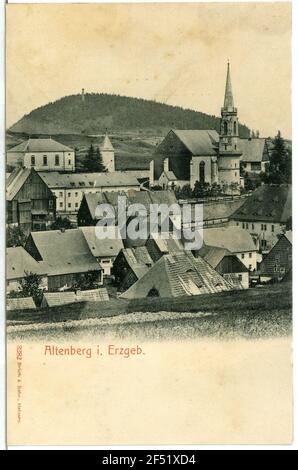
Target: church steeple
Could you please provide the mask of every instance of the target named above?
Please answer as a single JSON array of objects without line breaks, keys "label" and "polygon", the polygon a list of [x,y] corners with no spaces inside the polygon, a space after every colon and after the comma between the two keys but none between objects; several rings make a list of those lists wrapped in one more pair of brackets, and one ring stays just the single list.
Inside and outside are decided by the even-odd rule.
[{"label": "church steeple", "polygon": [[224,108],[234,108],[234,103],[232,89],[230,73],[230,65],[228,61],[227,68],[227,72],[226,83],[224,101]]}]

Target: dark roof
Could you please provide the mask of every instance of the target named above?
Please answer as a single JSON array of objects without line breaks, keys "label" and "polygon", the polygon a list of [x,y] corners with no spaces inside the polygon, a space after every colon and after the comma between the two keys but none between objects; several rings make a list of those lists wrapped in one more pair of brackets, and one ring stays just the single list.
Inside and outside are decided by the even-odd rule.
[{"label": "dark roof", "polygon": [[6,199],[7,201],[11,201],[17,194],[20,190],[27,179],[34,170],[30,168],[19,167],[14,170],[10,175],[7,181],[6,186]]},{"label": "dark roof", "polygon": [[198,255],[200,256],[206,261],[215,269],[224,256],[231,253],[230,251],[224,248],[222,248],[214,246],[209,246],[203,245],[201,249],[196,252],[196,256]]},{"label": "dark roof", "polygon": [[246,162],[256,162],[269,161],[269,157],[266,146],[266,138],[250,138],[248,139],[238,139],[238,149],[242,152],[241,161]]},{"label": "dark roof", "polygon": [[24,278],[27,272],[31,272],[39,275],[46,274],[47,270],[46,267],[37,262],[23,247],[19,246],[20,247],[13,247],[7,248],[6,265],[6,272],[7,280],[19,279]]},{"label": "dark roof", "polygon": [[81,189],[109,187],[126,187],[128,186],[139,187],[139,182],[135,175],[128,172],[116,171],[118,172],[100,173],[74,173],[44,172],[38,172],[41,177],[51,189],[60,188],[76,188]]},{"label": "dark roof", "polygon": [[35,232],[31,232],[27,243],[30,243],[31,237],[42,259],[40,263],[44,262],[44,267],[49,275],[57,275],[100,270],[101,269],[95,258],[92,254],[87,243],[82,231],[79,229],[72,229],[63,231],[57,230]]},{"label": "dark roof", "polygon": [[224,274],[242,273],[247,272],[249,271],[247,267],[242,263],[236,255],[230,254],[226,254],[222,259],[217,265],[216,267],[218,272],[223,275]]},{"label": "dark roof", "polygon": [[66,151],[73,152],[73,149],[62,144],[50,138],[29,138],[28,140],[23,142],[8,150],[8,153],[13,152],[13,153],[20,152],[53,152]]},{"label": "dark roof", "polygon": [[219,140],[219,136],[216,130],[173,130],[173,131],[179,139],[191,153],[192,155],[197,156],[203,155],[204,156],[210,156],[217,155],[218,144]]},{"label": "dark roof", "polygon": [[148,252],[147,248],[143,246],[139,247],[122,249],[122,251],[124,256],[128,264],[139,280],[147,271],[154,264],[152,259]]},{"label": "dark roof", "polygon": [[119,297],[130,299],[147,297],[152,289],[157,290],[160,297],[173,297],[191,295],[197,295],[231,290],[234,287],[229,283],[219,274],[205,261],[201,257],[196,258],[189,252],[184,251],[175,254],[165,255],[158,260],[147,272],[147,273]]},{"label": "dark roof", "polygon": [[263,185],[258,188],[248,197],[243,205],[233,213],[230,219],[248,221],[256,221],[273,222],[286,223],[289,218],[292,214],[292,190],[291,185],[283,184],[281,185]]}]

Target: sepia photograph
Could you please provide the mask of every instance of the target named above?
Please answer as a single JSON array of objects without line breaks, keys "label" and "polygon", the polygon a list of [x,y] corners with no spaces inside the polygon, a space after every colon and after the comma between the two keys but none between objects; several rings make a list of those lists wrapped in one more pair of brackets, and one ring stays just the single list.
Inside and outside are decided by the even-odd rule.
[{"label": "sepia photograph", "polygon": [[292,440],[292,215],[291,2],[162,3],[6,4],[6,120],[5,124],[7,414],[7,445],[77,445],[290,444]]}]

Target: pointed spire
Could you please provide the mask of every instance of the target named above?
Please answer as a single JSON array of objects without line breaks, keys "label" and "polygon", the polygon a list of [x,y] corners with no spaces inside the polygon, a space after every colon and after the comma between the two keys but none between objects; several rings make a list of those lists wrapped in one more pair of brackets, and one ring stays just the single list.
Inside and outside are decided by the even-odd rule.
[{"label": "pointed spire", "polygon": [[230,73],[230,65],[228,61],[227,69],[226,86],[225,91],[224,104],[224,108],[234,107],[234,103],[232,89]]},{"label": "pointed spire", "polygon": [[107,133],[106,132],[103,143],[101,147],[102,150],[114,150],[114,148]]}]

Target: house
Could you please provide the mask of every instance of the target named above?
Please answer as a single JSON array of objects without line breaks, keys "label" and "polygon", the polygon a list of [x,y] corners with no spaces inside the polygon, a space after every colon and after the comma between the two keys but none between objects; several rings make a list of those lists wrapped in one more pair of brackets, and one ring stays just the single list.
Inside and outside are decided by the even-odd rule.
[{"label": "house", "polygon": [[7,219],[7,225],[17,225],[26,235],[32,231],[45,230],[56,218],[56,197],[44,181],[33,168],[16,168],[10,175],[6,183]]},{"label": "house", "polygon": [[136,177],[128,172],[94,173],[82,173],[64,174],[56,172],[45,173],[40,171],[40,176],[56,196],[56,211],[62,214],[76,214],[79,210],[84,194],[94,194],[102,192],[115,192],[120,191],[124,193],[140,190],[140,184]]},{"label": "house", "polygon": [[176,179],[176,185],[183,185],[186,180],[193,189],[196,181],[212,184],[217,183],[226,188],[226,192],[238,193],[240,188],[240,162],[242,151],[239,144],[238,119],[238,111],[234,105],[229,64],[228,63],[223,107],[221,109],[220,133],[213,129],[201,130],[171,130],[157,148],[151,164],[151,186],[161,179],[165,181],[165,174],[162,178],[163,171],[172,172]]},{"label": "house", "polygon": [[32,297],[24,297],[20,298],[7,298],[6,303],[6,310],[9,312],[19,310],[17,311],[31,310],[35,310],[36,306],[34,301]]},{"label": "house", "polygon": [[246,139],[242,138],[244,139],[239,139],[239,147],[242,153],[241,160],[241,164],[245,172],[250,173],[254,173],[258,174],[262,172],[265,172],[269,164],[269,154],[267,142],[265,138],[250,138]]},{"label": "house", "polygon": [[143,247],[130,248],[126,248],[121,250],[114,263],[113,270],[113,274],[115,278],[115,282],[118,287],[118,291],[125,291],[133,284],[145,274],[154,263],[148,252],[147,247],[141,246]]},{"label": "house", "polygon": [[287,276],[291,277],[292,265],[292,231],[288,231],[281,235],[277,242],[270,251],[270,252],[265,255],[259,267],[260,277],[261,280],[267,280],[281,281]]},{"label": "house", "polygon": [[99,286],[102,282],[102,277],[101,268],[91,252],[87,242],[82,231],[78,229],[71,229],[69,230],[57,230],[37,232],[32,232],[26,242],[25,248],[28,253],[46,269],[48,277],[48,290],[53,291],[71,288],[78,280],[81,276],[91,273],[95,276],[95,281]]},{"label": "house", "polygon": [[113,264],[120,251],[124,248],[123,243],[118,227],[115,227],[115,238],[105,238],[105,227],[85,226],[87,227],[79,227],[83,234],[90,250],[92,254],[96,259],[101,267],[103,276],[105,278],[111,276],[111,271],[113,267]]},{"label": "house", "polygon": [[41,308],[46,308],[75,303],[80,302],[96,302],[107,301],[109,300],[109,296],[106,288],[102,288],[98,289],[93,289],[81,291],[53,292],[48,292],[44,293],[41,304]]},{"label": "house", "polygon": [[233,286],[228,282],[219,274],[204,260],[200,257],[196,258],[189,252],[183,251],[178,253],[169,255],[164,255],[136,282],[130,288],[120,295],[120,298],[131,299],[153,297],[162,297],[169,298],[174,297],[215,293],[232,290]]},{"label": "house", "polygon": [[177,204],[177,200],[174,191],[130,191],[126,194],[118,192],[110,193],[106,192],[92,193],[85,194],[78,212],[78,225],[80,226],[95,225],[99,219],[98,215],[96,213],[97,207],[102,204],[107,204],[112,205],[117,219],[118,209],[118,197],[126,195],[127,199],[127,206],[134,204],[142,204],[148,213],[150,212],[150,207],[154,204],[156,205],[165,204],[169,207],[173,204]]},{"label": "house", "polygon": [[173,234],[167,233],[167,238],[163,238],[160,234],[153,234],[147,239],[146,243],[146,247],[151,257],[154,262],[158,261],[162,256],[170,254],[174,254],[185,249],[181,241],[181,240],[174,238]]},{"label": "house", "polygon": [[292,211],[292,189],[290,184],[283,184],[281,185],[263,185],[257,188],[245,201],[245,203],[232,214],[230,218],[230,225],[237,226],[251,234],[262,252],[269,252],[272,247],[276,244],[280,235],[286,231],[287,227],[287,222],[291,219]]},{"label": "house", "polygon": [[58,142],[51,138],[29,138],[29,139],[13,147],[7,151],[7,162],[11,164],[18,164],[27,168],[33,168],[37,171],[64,171],[75,172],[75,153],[73,149]]},{"label": "house", "polygon": [[237,227],[229,227],[212,228],[204,229],[203,232],[203,246],[223,248],[229,250],[233,254],[251,271],[256,269],[258,260],[258,250],[251,235],[247,231]]},{"label": "house", "polygon": [[199,251],[199,255],[206,261],[220,274],[229,282],[234,285],[235,288],[245,289],[249,288],[249,269],[239,260],[237,256],[233,254],[228,250],[224,248],[203,246]]},{"label": "house", "polygon": [[41,283],[40,287],[47,290],[47,270],[45,266],[39,263],[22,247],[18,246],[19,247],[13,247],[7,248],[6,253],[6,285],[8,293],[12,292],[16,292],[20,291],[21,285],[21,281],[26,277],[26,273],[31,273],[39,275],[41,278]]}]

